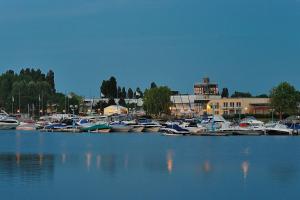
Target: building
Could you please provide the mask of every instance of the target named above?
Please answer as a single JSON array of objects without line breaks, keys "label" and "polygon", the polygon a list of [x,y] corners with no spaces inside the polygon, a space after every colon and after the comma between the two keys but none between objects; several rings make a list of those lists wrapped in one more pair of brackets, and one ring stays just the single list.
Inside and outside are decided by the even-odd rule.
[{"label": "building", "polygon": [[211,83],[209,78],[208,77],[204,77],[206,78],[203,78],[203,82],[202,83],[198,83],[194,84],[194,94],[197,95],[205,95],[203,96],[210,95],[219,95],[219,93],[218,84],[214,83]]},{"label": "building", "polygon": [[270,99],[268,98],[220,98],[222,99],[215,100],[211,100],[208,104],[206,111],[208,114],[225,115],[246,114],[269,114],[271,109],[270,106]]},{"label": "building", "polygon": [[270,105],[270,98],[222,98],[219,94],[218,84],[210,82],[209,78],[204,78],[202,83],[196,83],[194,86],[194,95],[172,95],[171,98],[172,105],[171,109],[171,113],[176,116],[199,116],[205,114],[228,115],[243,114],[268,114],[271,112]]}]

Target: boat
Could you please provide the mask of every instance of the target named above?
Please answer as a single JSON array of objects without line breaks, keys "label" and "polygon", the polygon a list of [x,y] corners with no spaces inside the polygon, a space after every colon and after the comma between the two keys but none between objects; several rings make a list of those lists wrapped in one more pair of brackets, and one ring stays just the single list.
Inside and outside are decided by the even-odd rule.
[{"label": "boat", "polygon": [[259,128],[264,126],[264,122],[260,121],[253,117],[249,117],[245,118],[242,120],[241,121],[239,124],[240,127],[242,127],[246,128],[250,126],[252,127],[256,127]]},{"label": "boat", "polygon": [[110,122],[111,131],[114,132],[128,132],[132,130],[132,127],[128,125],[124,124],[126,123],[118,122],[112,122],[111,124]]},{"label": "boat", "polygon": [[287,127],[286,125],[278,123],[274,127],[270,127],[266,128],[266,134],[269,135],[293,135],[294,131],[293,129]]},{"label": "boat", "polygon": [[111,127],[109,125],[105,124],[90,124],[88,125],[87,125],[83,127],[80,128],[81,131],[99,133],[107,133],[111,131]]},{"label": "boat", "polygon": [[199,135],[205,132],[207,132],[207,128],[204,127],[199,124],[198,124],[195,122],[183,122],[180,126],[185,129],[187,129],[190,133],[191,134],[195,135]]},{"label": "boat", "polygon": [[5,111],[1,110],[0,117],[0,130],[5,130],[16,129],[17,126],[19,126],[19,121],[15,119],[10,117]]},{"label": "boat", "polygon": [[142,133],[144,129],[144,126],[142,125],[129,125],[133,128],[129,131],[131,132],[138,133]]},{"label": "boat", "polygon": [[129,126],[131,126],[132,130],[131,128],[130,132],[139,133],[143,132],[144,128],[144,125],[139,124],[134,120],[130,120],[132,121],[122,121],[123,123]]},{"label": "boat", "polygon": [[149,119],[142,118],[141,120],[140,118],[138,122],[139,124],[144,126],[144,128],[143,132],[146,132],[155,133],[159,132],[162,126],[159,123]]},{"label": "boat", "polygon": [[191,133],[188,130],[181,127],[177,124],[168,124],[164,127],[160,129],[162,130],[159,131],[161,131],[166,135],[188,135]]}]

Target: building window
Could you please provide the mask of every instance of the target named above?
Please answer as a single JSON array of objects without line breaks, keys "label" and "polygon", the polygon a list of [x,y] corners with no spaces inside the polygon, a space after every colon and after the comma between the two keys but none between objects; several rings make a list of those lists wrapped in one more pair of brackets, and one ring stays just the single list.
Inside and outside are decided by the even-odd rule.
[{"label": "building window", "polygon": [[226,109],[228,106],[228,102],[224,102],[224,104],[223,104]]},{"label": "building window", "polygon": [[234,102],[230,102],[230,107],[235,107],[234,104]]},{"label": "building window", "polygon": [[241,102],[237,102],[236,105],[236,107],[240,108],[241,106]]}]

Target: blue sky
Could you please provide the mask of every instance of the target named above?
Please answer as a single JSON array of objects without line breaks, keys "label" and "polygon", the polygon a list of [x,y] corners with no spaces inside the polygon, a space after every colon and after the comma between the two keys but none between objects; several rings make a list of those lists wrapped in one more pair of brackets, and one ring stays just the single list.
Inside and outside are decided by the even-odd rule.
[{"label": "blue sky", "polygon": [[249,91],[255,94],[266,93],[275,85],[282,81],[287,81],[293,84],[299,89],[300,81],[300,0],[119,0],[8,0],[0,0],[0,73],[10,68],[18,70],[24,67],[37,67],[44,70],[53,69],[56,74],[57,89],[61,91],[74,91],[82,95],[91,96],[98,95],[100,81],[108,78],[112,75],[116,76],[120,85],[135,88],[139,86],[143,88],[148,87],[153,80],[160,85],[167,85],[184,93],[192,91],[193,83],[201,80],[203,76],[208,76],[222,87],[228,87],[231,93],[235,90]]}]

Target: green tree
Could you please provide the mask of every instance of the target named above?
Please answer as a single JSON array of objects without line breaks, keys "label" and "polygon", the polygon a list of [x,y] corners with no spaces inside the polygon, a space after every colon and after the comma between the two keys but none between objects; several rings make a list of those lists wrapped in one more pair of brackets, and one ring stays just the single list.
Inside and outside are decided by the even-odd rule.
[{"label": "green tree", "polygon": [[[47,73],[46,79],[49,84],[51,87],[51,92],[53,95],[56,91],[55,87],[55,83],[54,72],[52,70],[48,70],[50,71]],[[36,80],[35,78],[34,80]]]},{"label": "green tree", "polygon": [[148,115],[149,114],[159,116],[164,113],[167,114],[171,113],[170,112],[169,108],[171,105],[170,97],[171,95],[171,90],[167,87],[156,87],[158,88],[154,88],[148,89],[146,90],[144,96],[144,106],[143,104],[144,109]]},{"label": "green tree", "polygon": [[129,99],[132,99],[134,95],[133,92],[134,91],[130,88],[129,87],[127,94]]},{"label": "green tree", "polygon": [[126,107],[126,103],[124,99],[125,98],[121,98],[118,103],[120,106]]},{"label": "green tree", "polygon": [[286,82],[282,82],[284,83],[280,83],[277,87],[273,88],[270,95],[271,101],[271,105],[279,114],[281,120],[283,115],[284,114],[290,114],[288,115],[294,114],[297,112],[297,108],[299,101],[299,94],[293,86]]},{"label": "green tree", "polygon": [[221,96],[223,98],[228,98],[229,96],[229,92],[228,88],[223,88]]},{"label": "green tree", "polygon": [[143,93],[139,87],[137,87],[134,95],[135,98],[143,98],[144,94]]},{"label": "green tree", "polygon": [[251,98],[252,97],[251,93],[247,92],[241,92],[235,91],[234,94],[233,93],[231,97],[234,98]]},{"label": "green tree", "polygon": [[150,88],[157,88],[157,86],[155,82],[152,82]]},{"label": "green tree", "polygon": [[125,99],[127,97],[127,93],[125,87],[123,87],[122,90],[121,94],[121,98]]}]

